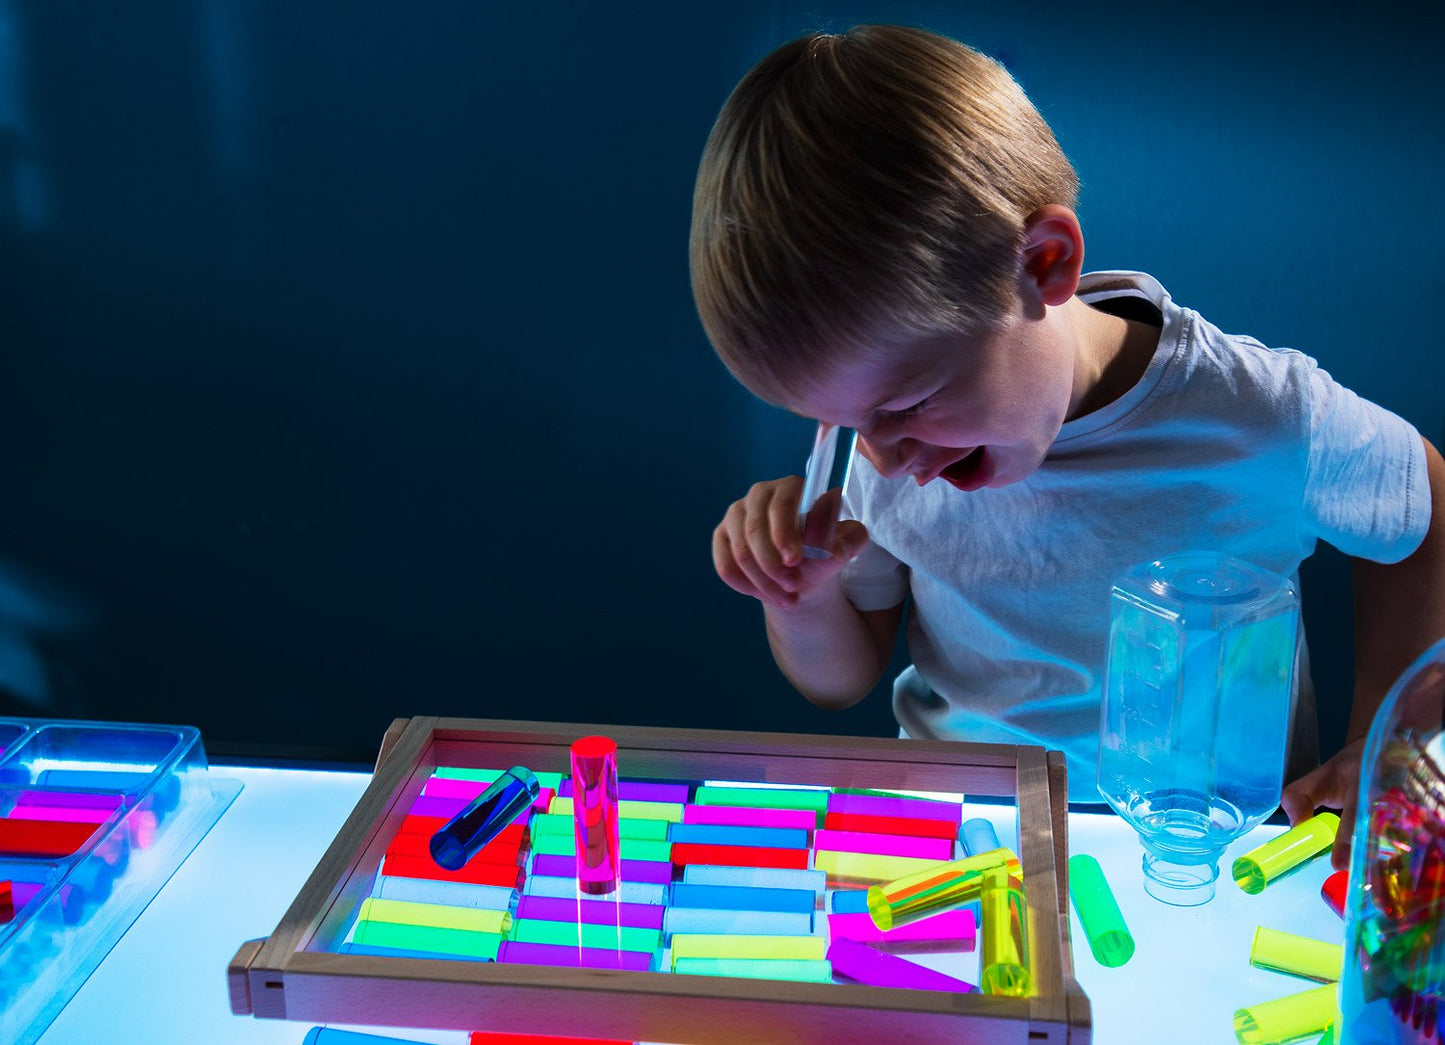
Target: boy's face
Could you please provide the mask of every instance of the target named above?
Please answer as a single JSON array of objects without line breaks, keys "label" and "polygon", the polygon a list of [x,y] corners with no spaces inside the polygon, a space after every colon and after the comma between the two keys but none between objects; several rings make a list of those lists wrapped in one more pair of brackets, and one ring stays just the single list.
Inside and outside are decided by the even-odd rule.
[{"label": "boy's face", "polygon": [[912,342],[902,349],[844,365],[818,387],[787,406],[806,416],[857,429],[859,450],[886,478],[910,474],[920,486],[938,479],[965,491],[1004,486],[1024,479],[1039,467],[1071,409],[1074,397],[1076,344],[1052,324],[1016,318],[1001,329],[977,336],[945,335]]}]

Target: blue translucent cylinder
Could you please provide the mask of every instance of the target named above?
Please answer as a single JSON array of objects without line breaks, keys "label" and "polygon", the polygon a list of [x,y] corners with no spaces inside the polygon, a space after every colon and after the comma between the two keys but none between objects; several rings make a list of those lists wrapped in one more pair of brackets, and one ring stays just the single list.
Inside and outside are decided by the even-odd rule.
[{"label": "blue translucent cylinder", "polygon": [[810,913],[815,909],[816,895],[806,890],[704,885],[683,883],[677,883],[672,886],[670,904],[677,907],[804,913]]},{"label": "blue translucent cylinder", "polygon": [[477,852],[534,803],[540,792],[540,783],[531,771],[521,766],[514,766],[496,779],[487,790],[432,836],[429,846],[432,857],[438,865],[449,870],[460,870]]},{"label": "blue translucent cylinder", "polygon": [[975,818],[963,822],[958,836],[967,856],[972,856],[999,848],[1000,844],[992,822],[984,818]]}]

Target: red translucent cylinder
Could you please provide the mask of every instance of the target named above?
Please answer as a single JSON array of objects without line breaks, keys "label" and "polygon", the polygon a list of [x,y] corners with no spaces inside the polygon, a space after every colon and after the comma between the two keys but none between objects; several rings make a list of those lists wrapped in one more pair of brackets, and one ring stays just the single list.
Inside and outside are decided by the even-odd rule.
[{"label": "red translucent cylinder", "polygon": [[617,749],[614,740],[601,736],[587,736],[571,744],[571,775],[576,847],[576,869],[579,889],[587,895],[605,895],[615,891],[620,880],[620,829],[617,790]]}]

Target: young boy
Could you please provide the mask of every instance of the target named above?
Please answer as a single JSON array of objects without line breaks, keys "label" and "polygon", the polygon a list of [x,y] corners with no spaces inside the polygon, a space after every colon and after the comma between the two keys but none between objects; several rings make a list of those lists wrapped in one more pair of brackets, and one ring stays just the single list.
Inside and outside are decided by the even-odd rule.
[{"label": "young boy", "polygon": [[1445,463],[1408,423],[1337,385],[1306,356],[1220,332],[1142,273],[1082,273],[1084,241],[1074,209],[1078,179],[1042,118],[1000,65],[957,42],[916,29],[868,26],[793,40],[762,60],[733,91],[710,134],[697,177],[691,244],[693,291],[709,339],[734,376],[759,397],[798,414],[858,430],[858,454],[841,522],[836,490],[808,518],[809,543],[831,540],[832,558],[805,558],[797,522],[802,481],[795,476],[757,484],[729,509],[713,537],[716,571],[734,589],[762,601],[771,648],[783,673],[815,705],[841,709],[861,699],[882,676],[905,612],[912,665],[894,684],[894,708],[906,737],[1040,744],[1066,752],[1073,800],[1093,801],[1110,581],[1130,565],[1179,550],[1222,550],[1288,577],[1323,539],[1355,558],[1357,674],[1347,747],[1288,786],[1283,809],[1296,822],[1322,804],[1345,811],[1334,860],[1343,867],[1357,791],[1361,747],[1373,714],[1396,675],[1445,630]]}]

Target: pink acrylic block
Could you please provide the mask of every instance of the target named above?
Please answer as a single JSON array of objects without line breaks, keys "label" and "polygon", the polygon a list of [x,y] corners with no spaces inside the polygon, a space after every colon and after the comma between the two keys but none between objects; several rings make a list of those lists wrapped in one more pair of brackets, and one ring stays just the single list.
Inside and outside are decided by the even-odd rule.
[{"label": "pink acrylic block", "polygon": [[968,908],[951,910],[896,927],[886,932],[880,930],[867,911],[827,915],[830,939],[844,938],[866,943],[895,944],[934,944],[956,950],[971,951],[975,948],[977,929],[974,911]]},{"label": "pink acrylic block", "polygon": [[683,810],[683,823],[722,826],[769,827],[813,830],[817,823],[817,815],[813,809],[777,809],[707,805],[686,805]]}]

